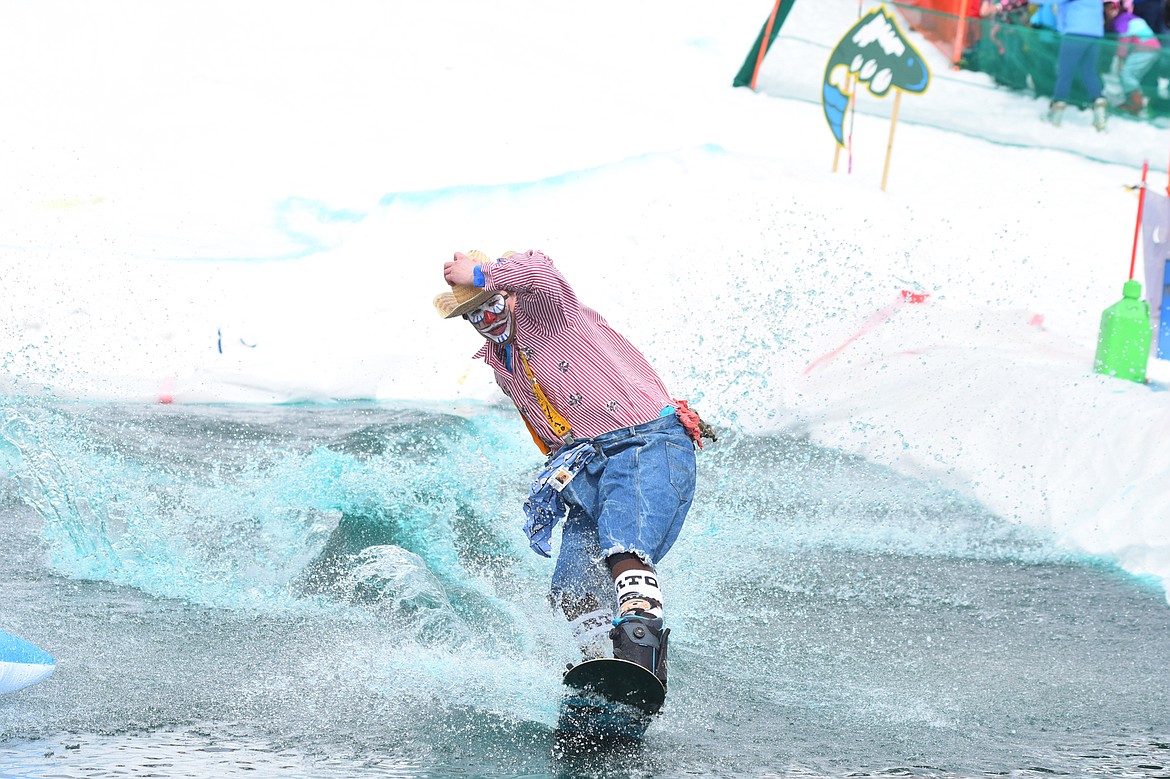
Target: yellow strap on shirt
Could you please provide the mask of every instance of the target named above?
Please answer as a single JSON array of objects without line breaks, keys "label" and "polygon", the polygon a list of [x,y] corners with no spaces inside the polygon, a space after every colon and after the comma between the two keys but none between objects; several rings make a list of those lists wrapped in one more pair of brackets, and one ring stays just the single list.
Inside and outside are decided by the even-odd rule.
[{"label": "yellow strap on shirt", "polygon": [[571,433],[571,427],[567,420],[554,408],[539,385],[521,349],[517,347],[516,351],[519,355],[527,377],[531,383],[534,394],[545,416],[546,420],[554,433],[568,445],[572,444],[575,440]]}]

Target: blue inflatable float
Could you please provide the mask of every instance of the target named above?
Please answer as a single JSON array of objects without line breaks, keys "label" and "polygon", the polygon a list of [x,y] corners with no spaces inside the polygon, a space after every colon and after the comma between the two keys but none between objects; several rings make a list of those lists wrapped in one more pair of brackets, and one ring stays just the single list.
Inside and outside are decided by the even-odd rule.
[{"label": "blue inflatable float", "polygon": [[52,656],[31,643],[0,630],[0,694],[11,692],[41,681],[51,675],[55,668],[56,662]]}]

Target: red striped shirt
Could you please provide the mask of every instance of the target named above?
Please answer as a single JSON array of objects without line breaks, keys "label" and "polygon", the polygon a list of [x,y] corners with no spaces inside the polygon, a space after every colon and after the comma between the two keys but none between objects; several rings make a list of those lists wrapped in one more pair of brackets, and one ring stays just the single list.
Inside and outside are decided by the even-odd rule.
[{"label": "red striped shirt", "polygon": [[[675,405],[664,385],[642,354],[620,334],[613,330],[599,313],[581,304],[568,283],[545,254],[533,250],[481,266],[486,289],[507,291],[515,297],[513,348],[522,350],[541,388],[555,409],[568,421],[576,438],[588,438],[620,428],[644,423],[658,417],[664,407]],[[514,357],[509,371],[503,348],[487,342],[475,355],[493,368],[498,386],[511,398],[542,440],[555,452],[562,444],[546,421],[518,355]]]}]

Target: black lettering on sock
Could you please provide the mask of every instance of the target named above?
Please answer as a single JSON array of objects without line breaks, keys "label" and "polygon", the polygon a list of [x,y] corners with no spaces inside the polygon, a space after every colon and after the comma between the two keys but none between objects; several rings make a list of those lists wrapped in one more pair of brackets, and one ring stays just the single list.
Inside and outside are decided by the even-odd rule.
[{"label": "black lettering on sock", "polygon": [[625,574],[617,580],[616,584],[618,590],[622,590],[632,586],[636,586],[641,584],[644,578],[648,578],[641,575],[637,575]]}]

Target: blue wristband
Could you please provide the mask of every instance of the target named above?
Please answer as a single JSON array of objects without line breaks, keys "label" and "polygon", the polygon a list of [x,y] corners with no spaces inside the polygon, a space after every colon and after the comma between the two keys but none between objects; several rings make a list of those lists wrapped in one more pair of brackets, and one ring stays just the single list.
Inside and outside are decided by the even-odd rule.
[{"label": "blue wristband", "polygon": [[486,287],[486,280],[481,266],[475,265],[473,272],[473,282],[476,287]]}]

